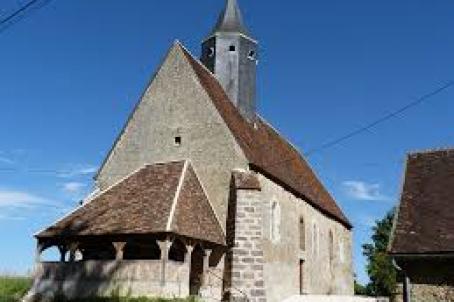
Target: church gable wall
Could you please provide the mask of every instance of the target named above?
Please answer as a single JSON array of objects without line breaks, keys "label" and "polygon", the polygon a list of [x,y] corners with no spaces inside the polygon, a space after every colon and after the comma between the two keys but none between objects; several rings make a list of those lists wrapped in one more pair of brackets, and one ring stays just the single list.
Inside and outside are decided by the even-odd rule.
[{"label": "church gable wall", "polygon": [[[262,187],[263,221],[263,245],[265,265],[263,270],[268,302],[280,301],[286,297],[300,294],[300,265],[302,261],[302,293],[307,294],[353,295],[352,246],[352,233],[341,224],[327,217],[303,200],[290,193],[264,176],[259,174],[259,179]],[[300,248],[300,227],[304,223],[304,250]]]},{"label": "church gable wall", "polygon": [[137,107],[97,177],[97,184],[101,190],[105,189],[140,167],[145,164],[190,159],[220,219],[221,223],[225,224],[231,172],[234,168],[247,168],[247,162],[240,148],[198,80],[186,58],[180,45],[176,44],[170,51],[165,61]]}]

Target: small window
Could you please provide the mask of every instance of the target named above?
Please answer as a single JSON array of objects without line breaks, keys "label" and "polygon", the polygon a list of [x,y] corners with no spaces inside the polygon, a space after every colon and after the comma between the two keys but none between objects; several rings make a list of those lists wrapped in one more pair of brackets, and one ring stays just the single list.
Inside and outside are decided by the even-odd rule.
[{"label": "small window", "polygon": [[230,53],[231,52],[235,52],[236,51],[236,47],[233,45],[232,44],[229,48]]},{"label": "small window", "polygon": [[214,47],[209,47],[211,48],[208,48],[207,53],[207,55],[210,59],[211,58],[215,55],[215,52]]},{"label": "small window", "polygon": [[280,226],[281,214],[280,205],[276,202],[272,202],[271,209],[270,230],[271,240],[276,243],[280,240]]},{"label": "small window", "polygon": [[253,50],[251,50],[248,55],[248,58],[251,60],[255,60],[256,58],[256,52]]},{"label": "small window", "polygon": [[329,234],[329,263],[331,271],[332,271],[334,262],[334,236],[332,231],[330,229]]},{"label": "small window", "polygon": [[319,229],[316,223],[314,222],[313,226],[312,237],[312,252],[314,256],[318,256],[319,248]]},{"label": "small window", "polygon": [[340,263],[344,263],[345,259],[345,257],[344,252],[345,254],[344,247],[344,243],[341,237],[339,240],[339,259]]},{"label": "small window", "polygon": [[306,244],[305,239],[306,241],[305,230],[305,226],[304,219],[302,218],[300,218],[299,227],[299,238],[300,250],[304,251],[306,248]]},{"label": "small window", "polygon": [[180,146],[182,144],[182,140],[181,136],[177,136],[174,138],[174,142],[176,146]]}]

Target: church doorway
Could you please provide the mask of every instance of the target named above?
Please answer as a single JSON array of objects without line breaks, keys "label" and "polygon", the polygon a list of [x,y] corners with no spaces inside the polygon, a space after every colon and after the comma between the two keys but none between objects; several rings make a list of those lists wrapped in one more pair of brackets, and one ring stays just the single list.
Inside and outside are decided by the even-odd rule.
[{"label": "church doorway", "polygon": [[191,256],[190,279],[190,295],[195,296],[199,295],[202,284],[203,278],[203,274],[204,250],[199,246],[201,245],[196,245],[192,252]]}]

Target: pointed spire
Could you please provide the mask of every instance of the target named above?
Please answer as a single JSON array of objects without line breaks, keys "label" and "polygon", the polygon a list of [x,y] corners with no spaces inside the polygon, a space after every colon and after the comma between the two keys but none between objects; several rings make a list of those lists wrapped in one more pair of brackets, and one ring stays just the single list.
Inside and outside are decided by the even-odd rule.
[{"label": "pointed spire", "polygon": [[212,33],[212,34],[221,33],[240,33],[245,35],[249,35],[248,31],[245,26],[243,20],[241,12],[238,5],[237,0],[226,0],[226,6],[225,8],[219,17],[218,21]]}]

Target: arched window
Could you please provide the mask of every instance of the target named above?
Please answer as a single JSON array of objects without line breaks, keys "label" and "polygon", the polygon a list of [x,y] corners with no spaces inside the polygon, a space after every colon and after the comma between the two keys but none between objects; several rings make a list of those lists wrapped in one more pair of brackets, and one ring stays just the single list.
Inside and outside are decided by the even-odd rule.
[{"label": "arched window", "polygon": [[270,225],[270,230],[271,240],[274,242],[278,242],[280,239],[280,226],[281,212],[279,203],[275,201],[273,201],[271,206]]},{"label": "arched window", "polygon": [[312,252],[314,256],[318,256],[319,250],[319,229],[316,223],[314,221],[312,231]]},{"label": "arched window", "polygon": [[342,238],[339,238],[339,261],[340,263],[344,263],[345,259],[344,242]]},{"label": "arched window", "polygon": [[305,227],[304,218],[301,217],[299,223],[299,242],[300,250],[304,251],[306,248],[306,238],[305,231],[306,233]]},{"label": "arched window", "polygon": [[56,246],[52,246],[43,250],[40,256],[40,260],[43,262],[59,262],[61,259],[61,255],[59,250]]},{"label": "arched window", "polygon": [[332,230],[330,230],[329,233],[329,265],[331,270],[333,269],[334,259],[334,236]]},{"label": "arched window", "polygon": [[186,246],[179,240],[177,238],[172,244],[169,250],[169,260],[175,261],[178,262],[184,262],[185,260],[185,256],[187,252]]}]

